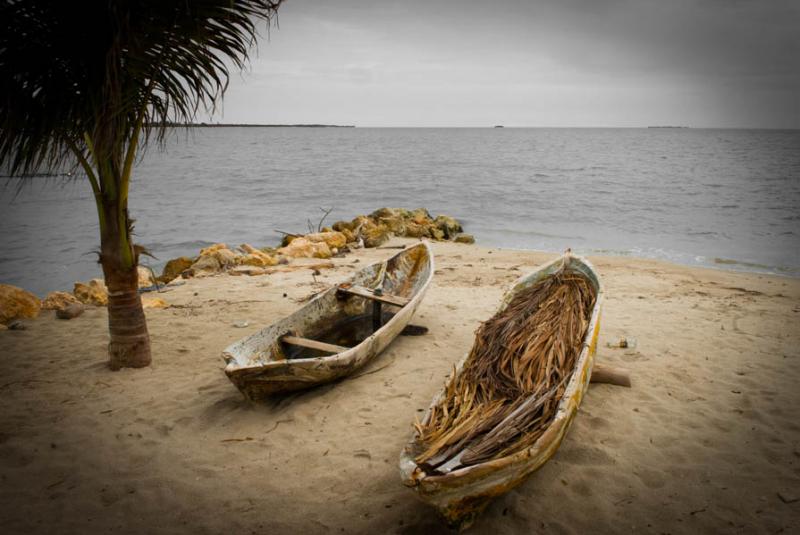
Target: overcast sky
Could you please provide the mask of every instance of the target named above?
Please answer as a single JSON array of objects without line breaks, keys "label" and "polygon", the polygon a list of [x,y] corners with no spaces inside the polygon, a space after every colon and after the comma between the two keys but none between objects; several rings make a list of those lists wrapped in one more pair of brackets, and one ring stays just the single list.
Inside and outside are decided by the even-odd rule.
[{"label": "overcast sky", "polygon": [[406,0],[288,0],[279,11],[279,26],[261,39],[249,72],[234,75],[222,111],[213,120],[241,123],[330,123],[369,126],[617,126],[682,125],[698,127],[800,127],[800,0]]}]

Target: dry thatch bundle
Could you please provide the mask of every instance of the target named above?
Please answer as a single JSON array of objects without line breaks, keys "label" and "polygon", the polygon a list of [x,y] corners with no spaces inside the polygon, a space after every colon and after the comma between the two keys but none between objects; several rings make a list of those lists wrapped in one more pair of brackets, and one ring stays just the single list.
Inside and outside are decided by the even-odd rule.
[{"label": "dry thatch bundle", "polygon": [[449,471],[457,467],[475,464],[517,452],[531,446],[543,433],[553,418],[581,350],[596,296],[593,286],[582,274],[562,269],[518,293],[506,308],[484,323],[477,332],[474,345],[460,372],[448,385],[445,393],[433,408],[425,422],[416,424],[421,454],[416,457],[417,464],[430,473]]}]

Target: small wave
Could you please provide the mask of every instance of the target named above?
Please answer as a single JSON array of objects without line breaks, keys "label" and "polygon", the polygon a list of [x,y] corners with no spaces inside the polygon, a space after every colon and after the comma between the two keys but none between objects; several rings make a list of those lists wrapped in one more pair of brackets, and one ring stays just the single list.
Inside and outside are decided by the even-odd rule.
[{"label": "small wave", "polygon": [[716,257],[713,259],[713,263],[719,265],[740,266],[748,270],[765,271],[769,273],[773,273],[796,274],[800,273],[800,268],[796,268],[784,266],[775,266],[758,263]]}]

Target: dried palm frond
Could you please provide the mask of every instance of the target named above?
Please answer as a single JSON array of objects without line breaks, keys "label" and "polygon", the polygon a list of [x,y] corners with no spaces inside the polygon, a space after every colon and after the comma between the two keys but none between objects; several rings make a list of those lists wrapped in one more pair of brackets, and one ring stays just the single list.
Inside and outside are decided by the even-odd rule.
[{"label": "dried palm frond", "polygon": [[416,424],[420,453],[416,458],[417,463],[429,472],[450,470],[459,466],[467,466],[514,453],[532,445],[544,432],[553,419],[580,352],[597,293],[587,277],[563,267],[556,272],[518,293],[508,306],[482,325],[477,332],[475,342],[461,370],[448,384],[444,394],[424,422]]}]

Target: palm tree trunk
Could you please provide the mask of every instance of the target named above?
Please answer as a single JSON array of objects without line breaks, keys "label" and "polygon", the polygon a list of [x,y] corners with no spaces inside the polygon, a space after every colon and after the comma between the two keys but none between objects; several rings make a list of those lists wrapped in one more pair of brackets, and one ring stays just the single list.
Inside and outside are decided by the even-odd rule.
[{"label": "palm tree trunk", "polygon": [[108,316],[110,340],[108,348],[110,369],[115,370],[128,367],[137,368],[148,366],[151,361],[150,341],[141,300],[138,291],[138,256],[130,239],[130,227],[126,211],[120,215],[116,202],[103,204],[102,209],[106,224],[101,234],[101,252],[100,259],[109,296],[108,309]]}]

